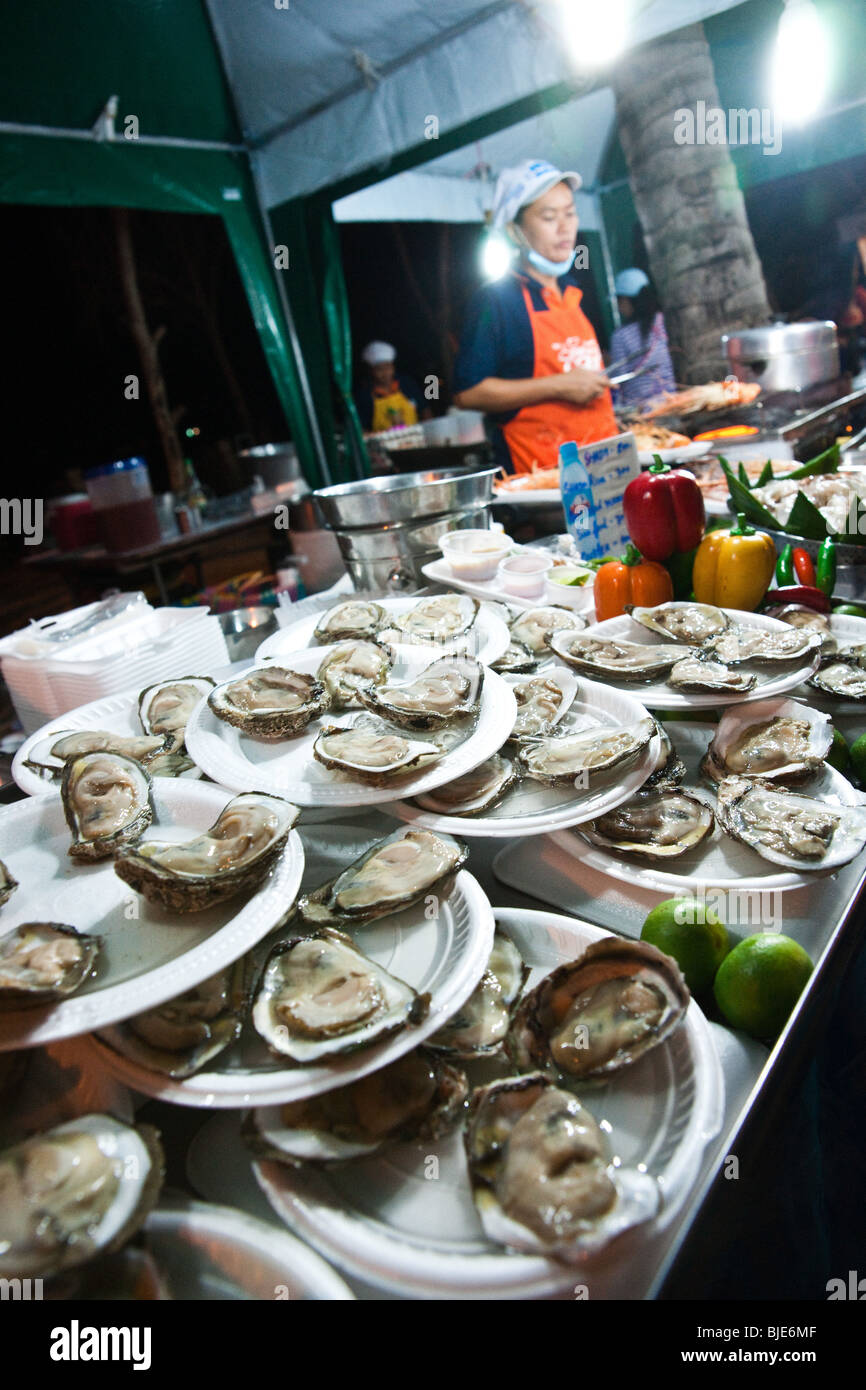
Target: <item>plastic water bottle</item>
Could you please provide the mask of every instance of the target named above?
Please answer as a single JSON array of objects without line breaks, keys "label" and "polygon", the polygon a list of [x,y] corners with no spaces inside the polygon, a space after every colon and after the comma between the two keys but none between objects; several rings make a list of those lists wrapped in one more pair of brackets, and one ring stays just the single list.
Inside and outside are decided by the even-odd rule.
[{"label": "plastic water bottle", "polygon": [[567,442],[559,447],[561,491],[565,515],[565,526],[584,558],[589,558],[595,541],[595,504],[591,480],[586,468],[580,458],[577,443]]}]

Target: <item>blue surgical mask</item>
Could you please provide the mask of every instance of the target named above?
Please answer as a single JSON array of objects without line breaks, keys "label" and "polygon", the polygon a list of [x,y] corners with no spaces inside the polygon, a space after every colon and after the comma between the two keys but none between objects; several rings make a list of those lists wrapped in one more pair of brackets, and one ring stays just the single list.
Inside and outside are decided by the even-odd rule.
[{"label": "blue surgical mask", "polygon": [[548,259],[533,249],[529,249],[524,252],[529,262],[540,272],[544,274],[559,276],[566,274],[573,264],[575,252],[573,250],[566,259],[560,262],[556,262]]}]

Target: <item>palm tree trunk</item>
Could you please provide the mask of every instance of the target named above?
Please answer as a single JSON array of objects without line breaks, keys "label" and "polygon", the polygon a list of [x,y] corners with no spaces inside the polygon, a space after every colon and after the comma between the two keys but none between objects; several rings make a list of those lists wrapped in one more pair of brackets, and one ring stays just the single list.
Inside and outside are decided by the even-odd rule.
[{"label": "palm tree trunk", "polygon": [[647,246],[650,268],[664,312],[676,378],[690,384],[724,376],[728,369],[720,342],[722,332],[767,323],[772,318],[763,275],[747,219],[744,201],[727,144],[677,143],[674,137],[683,124],[676,112],[696,109],[700,99],[708,110],[720,108],[711,56],[702,25],[696,24],[664,37],[629,54],[613,73],[619,135],[629,168],[631,188]]}]

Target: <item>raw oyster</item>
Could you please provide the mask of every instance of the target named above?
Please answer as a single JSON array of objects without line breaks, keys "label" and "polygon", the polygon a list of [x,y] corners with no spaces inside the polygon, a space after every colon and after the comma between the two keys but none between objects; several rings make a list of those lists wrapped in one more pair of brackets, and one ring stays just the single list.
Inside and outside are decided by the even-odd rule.
[{"label": "raw oyster", "polygon": [[580,828],[580,832],[591,842],[618,853],[634,854],[648,859],[668,859],[680,856],[700,844],[712,831],[714,823],[713,812],[706,803],[676,787],[640,792],[624,804]]},{"label": "raw oyster", "polygon": [[683,646],[640,644],[582,634],[566,633],[554,633],[549,639],[548,645],[554,654],[570,666],[597,678],[630,682],[652,681],[666,673],[683,658]]},{"label": "raw oyster", "polygon": [[836,650],[837,643],[831,629],[829,616],[802,605],[790,604],[765,609],[766,616],[775,618],[788,624],[792,627],[816,633],[821,638],[821,650],[826,656]]},{"label": "raw oyster", "polygon": [[66,924],[35,922],[20,925],[0,939],[0,1004],[15,1008],[70,996],[93,973],[102,942],[100,937],[81,933]]},{"label": "raw oyster", "polygon": [[0,907],[5,903],[18,886],[17,882],[10,873],[4,862],[0,861]]},{"label": "raw oyster", "polygon": [[301,918],[312,927],[361,924],[407,908],[431,893],[443,898],[451,891],[456,874],[466,861],[468,850],[450,836],[437,834],[426,830],[400,829],[375,845],[335,878],[299,899],[298,908]]},{"label": "raw oyster", "polygon": [[477,767],[453,781],[430,792],[414,798],[415,805],[440,815],[453,816],[481,816],[498,804],[517,781],[518,774],[512,761],[500,754],[495,754]]},{"label": "raw oyster", "polygon": [[105,752],[132,759],[147,766],[149,773],[153,775],[153,763],[168,751],[169,744],[166,735],[127,736],[101,730],[55,732],[35,745],[25,763],[29,770],[47,780],[60,781],[67,760],[92,752]]},{"label": "raw oyster", "polygon": [[146,1125],[134,1129],[102,1113],[83,1116],[16,1144],[0,1154],[0,1275],[19,1277],[48,1276],[120,1247],[141,1225],[158,1197],[163,1175],[163,1156],[157,1133]]},{"label": "raw oyster", "polygon": [[535,655],[546,655],[546,640],[551,634],[568,629],[574,631],[581,630],[587,626],[586,619],[568,608],[555,605],[549,605],[525,610],[510,624],[510,635],[513,642],[520,643]]},{"label": "raw oyster", "polygon": [[530,972],[513,942],[497,927],[491,952],[484,974],[469,999],[427,1042],[430,1047],[466,1060],[492,1054],[500,1051],[508,1031],[510,1019]]},{"label": "raw oyster", "polygon": [[185,676],[151,685],[140,693],[138,707],[140,723],[147,734],[162,735],[170,739],[166,753],[175,753],[183,749],[186,726],[193,712],[203,697],[208,696],[216,684],[210,677],[196,676]]},{"label": "raw oyster", "polygon": [[655,721],[648,717],[630,726],[601,726],[574,734],[542,738],[522,746],[517,756],[517,765],[521,772],[532,779],[551,785],[568,783],[583,775],[606,771],[636,756],[655,734]]},{"label": "raw oyster", "polygon": [[406,638],[422,641],[447,641],[468,631],[474,625],[480,606],[479,601],[465,594],[448,593],[420,600],[410,609],[394,617],[394,627]]},{"label": "raw oyster", "polygon": [[410,682],[358,688],[357,697],[365,707],[403,728],[422,730],[442,726],[456,719],[477,713],[483,683],[484,669],[475,659],[462,656],[447,656],[434,662]]},{"label": "raw oyster", "polygon": [[242,677],[217,686],[208,697],[209,707],[216,716],[251,737],[270,739],[286,738],[298,733],[313,719],[329,707],[329,696],[323,684],[312,676],[277,666],[264,666],[253,670]]},{"label": "raw oyster", "polygon": [[462,1116],[469,1089],[465,1072],[420,1047],[380,1069],[349,1084],[301,1101],[253,1110],[243,1134],[254,1151],[290,1164],[340,1161],[374,1152],[389,1144],[419,1140],[434,1141],[453,1128]]},{"label": "raw oyster", "polygon": [[315,640],[323,645],[346,640],[372,638],[387,622],[387,612],[380,604],[370,601],[352,600],[337,605],[327,610],[320,619],[314,631]]},{"label": "raw oyster", "polygon": [[578,683],[572,672],[563,668],[552,668],[547,672],[513,684],[512,688],[517,704],[517,716],[508,740],[516,744],[526,740],[549,735],[567,713],[577,696]]},{"label": "raw oyster", "polygon": [[537,1068],[567,1085],[589,1079],[609,1077],[667,1039],[684,1018],[691,994],[675,961],[648,943],[610,936],[593,943],[578,960],[557,967],[521,1000],[506,1043],[514,1064],[521,1070]]},{"label": "raw oyster", "polygon": [[660,789],[664,787],[675,787],[682,783],[686,775],[686,767],[674,748],[663,722],[656,720],[656,730],[659,740],[659,751],[655,767],[642,786],[641,790]]},{"label": "raw oyster", "polygon": [[701,766],[702,771],[711,781],[718,782],[731,775],[753,777],[791,783],[804,780],[820,768],[832,745],[833,737],[832,725],[828,716],[794,700],[779,699],[734,706],[725,711]]},{"label": "raw oyster", "polygon": [[444,755],[445,749],[432,741],[423,741],[403,734],[382,720],[364,714],[348,726],[327,725],[322,727],[313,745],[313,757],[329,769],[346,773],[356,779],[376,785],[384,785],[394,777],[417,772]]},{"label": "raw oyster", "polygon": [[266,963],[251,1013],[256,1030],[273,1051],[299,1064],[311,1065],[371,1045],[408,1026],[417,1026],[427,1016],[430,1000],[365,956],[346,935],[327,927],[313,935],[277,944]]},{"label": "raw oyster", "polygon": [[116,874],[151,902],[177,913],[200,911],[244,891],[257,887],[284,849],[290,831],[300,813],[297,807],[280,797],[259,793],[244,793],[230,800],[208,831],[182,843],[149,840],[118,855],[114,865]]},{"label": "raw oyster", "polygon": [[722,609],[712,605],[691,602],[673,601],[654,607],[627,607],[626,611],[636,621],[652,631],[675,642],[696,646],[724,631],[731,625],[731,620]]},{"label": "raw oyster", "polygon": [[539,655],[532,652],[522,643],[512,640],[503,654],[497,661],[491,663],[491,670],[500,674],[531,672],[535,670],[539,663]]},{"label": "raw oyster", "polygon": [[810,660],[816,655],[822,643],[818,634],[793,627],[786,631],[747,628],[733,625],[725,631],[707,640],[702,647],[702,652],[728,665],[735,665],[749,661],[765,664]]},{"label": "raw oyster", "polygon": [[792,792],[781,791],[746,778],[728,777],[719,784],[717,800],[717,816],[725,831],[752,848],[766,860],[795,870],[835,869],[855,858],[866,845],[866,808],[858,806],[835,806]]},{"label": "raw oyster", "polygon": [[754,688],[757,678],[756,674],[732,670],[722,663],[697,657],[688,657],[677,662],[671,669],[667,678],[667,684],[677,691],[717,693],[745,693]]},{"label": "raw oyster", "polygon": [[232,966],[220,971],[177,997],[98,1033],[99,1039],[132,1062],[174,1079],[183,1079],[196,1073],[234,1042],[240,1035],[247,1001],[246,962],[243,958]]},{"label": "raw oyster", "polygon": [[142,765],[129,758],[95,751],[70,760],[65,765],[61,785],[61,795],[67,822],[74,837],[68,852],[73,858],[93,860],[111,856],[120,848],[138,841],[152,821],[151,778]]},{"label": "raw oyster", "polygon": [[354,639],[339,643],[325,656],[316,673],[316,679],[322,683],[327,691],[331,709],[359,708],[358,690],[360,686],[368,684],[381,685],[387,678],[393,664],[393,657],[390,649],[379,641]]},{"label": "raw oyster", "polygon": [[842,653],[831,656],[821,663],[818,670],[810,677],[807,683],[816,689],[835,698],[856,701],[866,700],[866,669],[855,657]]},{"label": "raw oyster", "polygon": [[565,1263],[577,1263],[627,1229],[654,1217],[660,1205],[659,1185],[649,1174],[608,1161],[601,1127],[575,1096],[557,1088],[547,1077],[537,1072],[493,1082],[472,1092],[464,1138],[470,1180],[477,1209],[486,1235],[496,1243],[522,1251],[554,1257]]}]

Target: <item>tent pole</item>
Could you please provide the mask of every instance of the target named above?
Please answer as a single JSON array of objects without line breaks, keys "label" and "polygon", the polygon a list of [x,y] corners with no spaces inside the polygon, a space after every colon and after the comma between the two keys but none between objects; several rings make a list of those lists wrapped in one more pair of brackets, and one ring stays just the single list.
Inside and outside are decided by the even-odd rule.
[{"label": "tent pole", "polygon": [[615,288],[615,282],[604,218],[601,194],[597,191],[594,195],[602,256],[612,315],[616,329],[621,326],[621,318]]}]

